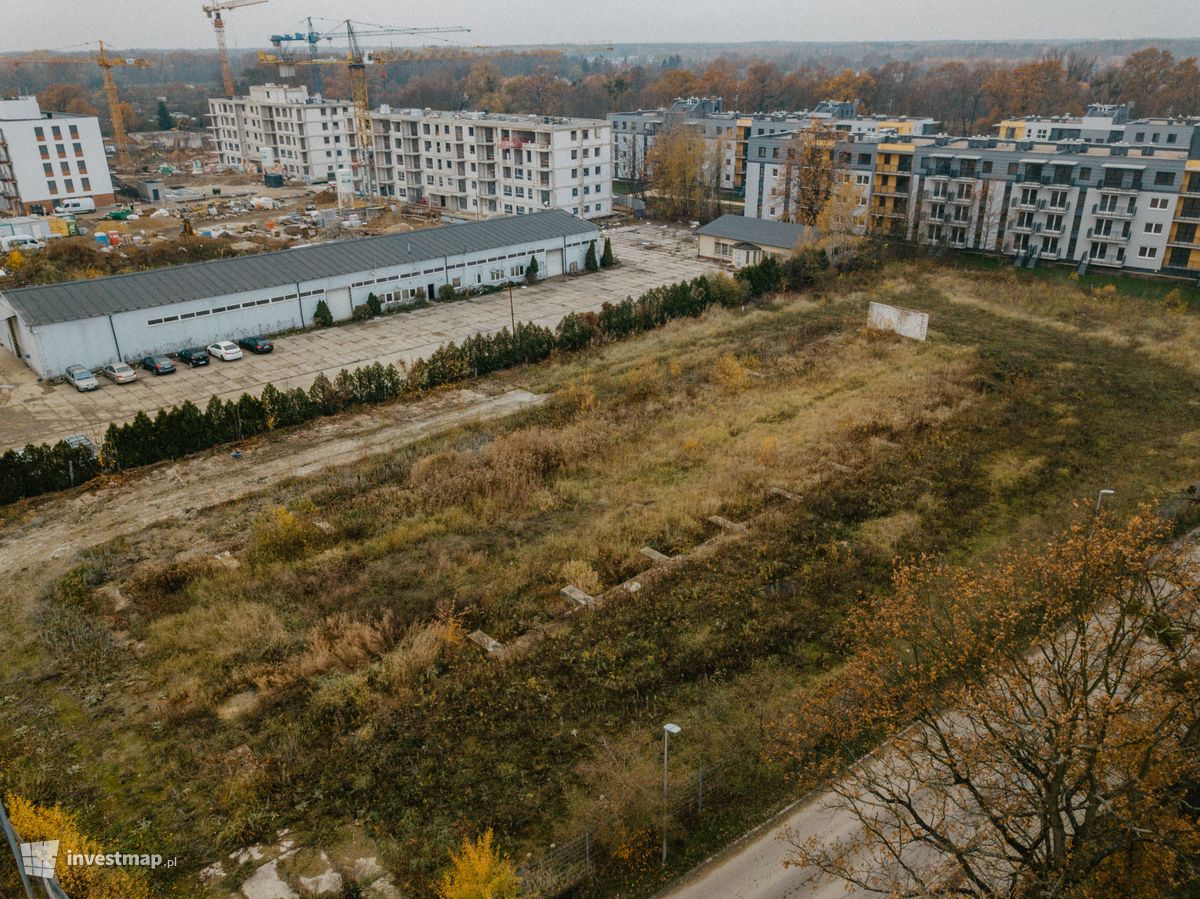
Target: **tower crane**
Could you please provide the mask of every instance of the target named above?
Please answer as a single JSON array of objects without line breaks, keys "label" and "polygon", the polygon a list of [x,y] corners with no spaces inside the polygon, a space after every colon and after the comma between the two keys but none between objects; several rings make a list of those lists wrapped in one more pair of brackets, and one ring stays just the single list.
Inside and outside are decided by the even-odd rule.
[{"label": "tower crane", "polygon": [[217,41],[223,86],[226,98],[232,98],[235,92],[235,86],[229,62],[225,34],[225,25],[222,15],[222,10],[228,10],[267,2],[267,0],[212,0],[203,6],[203,10],[213,23]]},{"label": "tower crane", "polygon": [[[289,42],[307,42],[309,49],[310,64],[318,58],[318,51],[317,46],[322,39],[330,40],[330,37],[315,31],[311,15],[307,20],[307,32],[297,32],[272,35],[270,39],[271,44],[277,48],[282,48],[283,44]],[[315,94],[323,94],[323,87],[322,72],[320,66],[313,66],[313,81]]]},{"label": "tower crane", "polygon": [[41,53],[1,57],[0,61],[17,66],[25,64],[80,65],[98,65],[102,72],[103,87],[110,114],[113,140],[121,167],[129,167],[128,140],[117,88],[112,72],[112,68],[129,66],[141,69],[150,68],[153,64],[149,59],[110,56],[106,52],[103,41],[98,41],[99,50],[96,56],[54,56]]},{"label": "tower crane", "polygon": [[297,65],[340,65],[348,68],[360,158],[359,162],[362,168],[364,191],[369,198],[377,196],[376,175],[374,169],[374,145],[366,70],[366,64],[374,61],[359,41],[363,38],[405,35],[463,33],[471,30],[462,26],[403,28],[370,25],[344,20],[332,30],[321,36],[330,38],[344,28],[348,47],[345,57],[297,59],[287,55],[259,53],[259,63],[279,65],[282,76],[295,73],[287,70]]}]

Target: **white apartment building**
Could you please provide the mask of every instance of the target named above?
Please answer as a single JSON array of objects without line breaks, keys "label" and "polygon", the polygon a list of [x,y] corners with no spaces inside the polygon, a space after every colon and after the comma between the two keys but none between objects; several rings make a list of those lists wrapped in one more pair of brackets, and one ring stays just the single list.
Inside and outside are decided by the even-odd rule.
[{"label": "white apartment building", "polygon": [[210,129],[221,164],[241,169],[272,170],[307,183],[321,183],[332,180],[338,168],[352,168],[357,183],[361,180],[362,169],[356,154],[354,108],[349,101],[331,100],[309,95],[305,86],[267,84],[251,86],[247,97],[209,99]]},{"label": "white apartment building", "polygon": [[42,111],[35,96],[0,97],[0,215],[50,214],[55,205],[69,198],[92,198],[98,206],[114,204],[115,200],[111,177],[97,117]]},{"label": "white apartment building", "polygon": [[612,214],[611,124],[603,120],[409,109],[395,110],[384,107],[372,114],[376,180],[381,194],[452,216],[475,217],[531,213],[547,209],[559,209],[588,220]]}]

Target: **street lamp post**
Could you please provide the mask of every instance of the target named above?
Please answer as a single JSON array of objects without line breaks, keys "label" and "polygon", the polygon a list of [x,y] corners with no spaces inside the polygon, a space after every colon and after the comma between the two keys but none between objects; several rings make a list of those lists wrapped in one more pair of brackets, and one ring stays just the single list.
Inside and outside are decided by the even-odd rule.
[{"label": "street lamp post", "polygon": [[669,813],[668,790],[669,781],[668,776],[669,748],[669,736],[679,734],[682,730],[677,724],[668,723],[663,726],[663,806],[662,829],[662,863],[665,868],[667,860],[668,818]]},{"label": "street lamp post", "polygon": [[1096,524],[1100,514],[1103,501],[1106,496],[1114,495],[1116,490],[1105,488],[1098,492],[1097,498],[1090,529],[1089,530],[1089,540],[1094,534]]}]

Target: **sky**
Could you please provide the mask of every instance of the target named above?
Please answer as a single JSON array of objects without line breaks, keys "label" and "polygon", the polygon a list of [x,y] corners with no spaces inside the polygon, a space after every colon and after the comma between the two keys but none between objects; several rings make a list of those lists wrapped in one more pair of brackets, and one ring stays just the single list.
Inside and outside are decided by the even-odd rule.
[{"label": "sky", "polygon": [[[225,13],[230,46],[248,48],[265,46],[271,33],[301,30],[303,17],[314,14],[392,26],[467,26],[472,33],[447,37],[462,44],[689,42],[775,41],[974,40],[1200,37],[1197,0],[848,0],[759,0],[745,7],[730,0],[439,0],[435,4],[392,0],[271,0]],[[122,48],[207,48],[213,46],[213,32],[199,0],[1,0],[0,51],[64,49],[98,39]]]}]

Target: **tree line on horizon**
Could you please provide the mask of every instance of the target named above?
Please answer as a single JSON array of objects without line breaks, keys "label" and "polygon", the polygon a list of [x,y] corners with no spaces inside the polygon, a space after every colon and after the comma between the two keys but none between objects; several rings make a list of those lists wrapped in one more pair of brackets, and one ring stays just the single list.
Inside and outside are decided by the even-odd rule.
[{"label": "tree line on horizon", "polygon": [[[370,68],[372,105],[600,117],[614,111],[662,107],[680,96],[720,97],[728,111],[757,112],[806,109],[825,99],[860,101],[860,112],[933,117],[950,133],[985,133],[999,118],[1028,115],[1081,114],[1089,103],[1130,103],[1134,116],[1200,115],[1200,64],[1195,56],[1179,56],[1163,47],[1146,47],[1112,62],[1078,49],[1056,48],[1024,60],[923,58],[850,64],[785,55],[730,53],[709,59],[674,54],[654,63],[615,60],[578,53],[537,50],[486,52],[453,48]],[[157,57],[155,68],[122,76],[122,97],[135,130],[158,127],[158,97],[166,97],[168,107],[202,125],[217,84],[214,55],[203,51],[170,51]],[[50,65],[0,66],[0,93],[35,91],[48,110],[107,116],[99,73]],[[244,55],[239,91],[251,84],[282,80],[274,67],[259,65],[252,55]],[[326,97],[350,98],[347,72],[329,65],[322,70]],[[294,83],[310,83],[311,71],[301,67]]]}]

